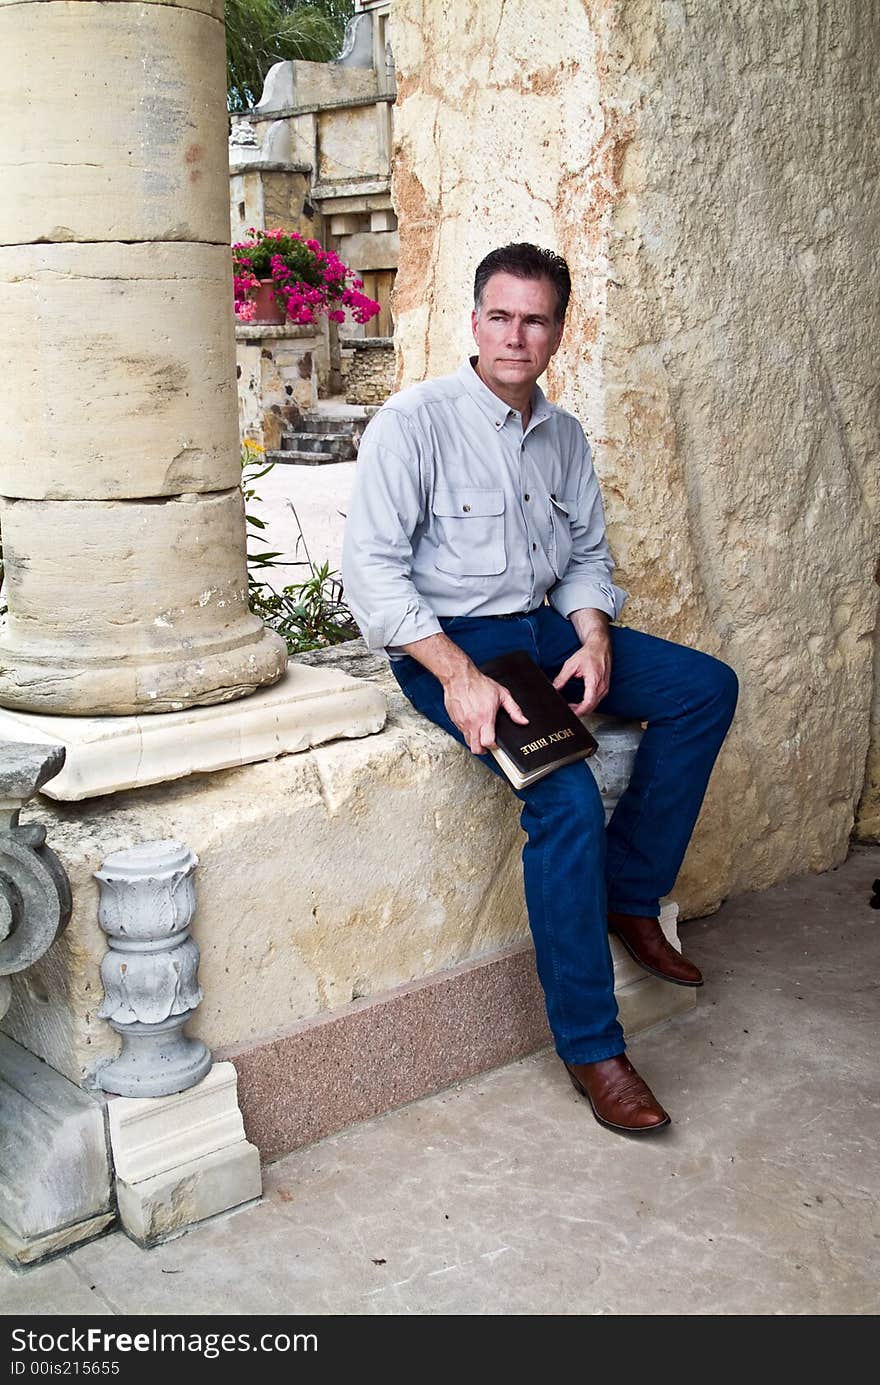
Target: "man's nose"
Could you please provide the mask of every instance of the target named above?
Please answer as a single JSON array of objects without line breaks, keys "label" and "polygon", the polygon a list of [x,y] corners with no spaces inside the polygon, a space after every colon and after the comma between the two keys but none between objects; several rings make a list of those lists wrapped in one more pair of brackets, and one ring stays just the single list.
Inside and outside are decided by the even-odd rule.
[{"label": "man's nose", "polygon": [[523,325],[521,321],[516,319],[510,319],[508,326],[508,345],[521,345],[523,338]]}]

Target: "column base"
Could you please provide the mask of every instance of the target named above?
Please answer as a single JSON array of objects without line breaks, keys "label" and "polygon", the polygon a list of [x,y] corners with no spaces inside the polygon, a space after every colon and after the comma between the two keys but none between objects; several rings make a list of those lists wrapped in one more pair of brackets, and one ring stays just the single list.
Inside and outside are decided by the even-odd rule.
[{"label": "column base", "polygon": [[192,707],[222,704],[251,695],[258,689],[278,681],[287,666],[287,651],[282,639],[267,629],[252,640],[237,643],[234,647],[179,661],[164,660],[151,663],[116,662],[80,663],[68,668],[58,653],[39,659],[15,648],[8,640],[0,643],[4,671],[0,674],[0,706],[42,715],[87,718],[106,716],[160,715]]},{"label": "column base", "polygon": [[112,1099],[108,1105],[110,1136],[117,1179],[116,1188],[121,1225],[133,1241],[146,1248],[179,1235],[199,1221],[260,1197],[262,1188],[259,1151],[246,1140],[236,1092],[237,1074],[231,1063],[220,1063],[196,1086],[172,1096],[158,1098]]},{"label": "column base", "polygon": [[64,767],[40,792],[56,800],[76,801],[127,789],[296,753],[335,739],[363,737],[383,729],[386,716],[385,696],[377,685],[325,667],[291,664],[281,681],[235,701],[155,715],[90,717],[45,716],[9,709],[0,710],[0,739],[15,742],[63,744],[67,752]]},{"label": "column base", "polygon": [[123,1038],[123,1050],[119,1057],[97,1072],[98,1086],[107,1093],[133,1098],[153,1098],[183,1091],[201,1082],[211,1070],[212,1060],[210,1051],[202,1041],[182,1034],[181,1030],[191,1016],[191,1011],[154,1024],[137,1022],[124,1024],[109,1020],[110,1026]]}]

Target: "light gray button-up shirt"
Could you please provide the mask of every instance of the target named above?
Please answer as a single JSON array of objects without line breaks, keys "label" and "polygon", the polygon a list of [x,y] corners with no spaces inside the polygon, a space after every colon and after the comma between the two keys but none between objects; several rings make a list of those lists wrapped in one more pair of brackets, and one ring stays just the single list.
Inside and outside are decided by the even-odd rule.
[{"label": "light gray button-up shirt", "polygon": [[359,448],[356,478],[345,527],[342,569],[345,597],[370,648],[395,653],[400,646],[440,632],[439,616],[488,615],[532,610],[547,596],[563,617],[580,608],[599,609],[616,619],[627,595],[612,583],[613,564],[605,535],[604,511],[588,442],[576,417],[550,403],[536,385],[528,427],[523,432],[521,416],[485,386],[469,361],[453,375],[413,386],[391,397],[368,423]]}]

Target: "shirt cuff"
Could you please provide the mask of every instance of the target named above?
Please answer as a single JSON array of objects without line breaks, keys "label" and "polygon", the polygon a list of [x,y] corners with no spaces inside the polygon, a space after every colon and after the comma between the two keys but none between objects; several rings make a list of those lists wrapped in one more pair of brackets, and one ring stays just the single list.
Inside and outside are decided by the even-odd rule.
[{"label": "shirt cuff", "polygon": [[618,619],[628,593],[611,583],[594,583],[581,578],[573,578],[561,581],[549,594],[550,605],[562,616],[568,617],[577,609],[594,609],[601,610],[613,620]]},{"label": "shirt cuff", "polygon": [[397,650],[401,646],[442,632],[442,628],[437,618],[428,607],[407,608],[403,616],[395,615],[377,616],[369,620],[367,627],[363,632],[368,646],[372,652],[386,652],[392,646]]}]

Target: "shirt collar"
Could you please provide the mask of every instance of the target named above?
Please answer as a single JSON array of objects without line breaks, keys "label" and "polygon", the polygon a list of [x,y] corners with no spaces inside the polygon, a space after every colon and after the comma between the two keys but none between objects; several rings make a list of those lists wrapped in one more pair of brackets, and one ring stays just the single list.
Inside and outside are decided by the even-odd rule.
[{"label": "shirt collar", "polygon": [[[483,383],[475,368],[477,357],[471,357],[462,364],[458,372],[458,376],[468,393],[499,430],[508,418],[517,413]],[[529,428],[549,417],[551,412],[551,407],[539,386],[535,384],[531,397],[531,415]]]}]

